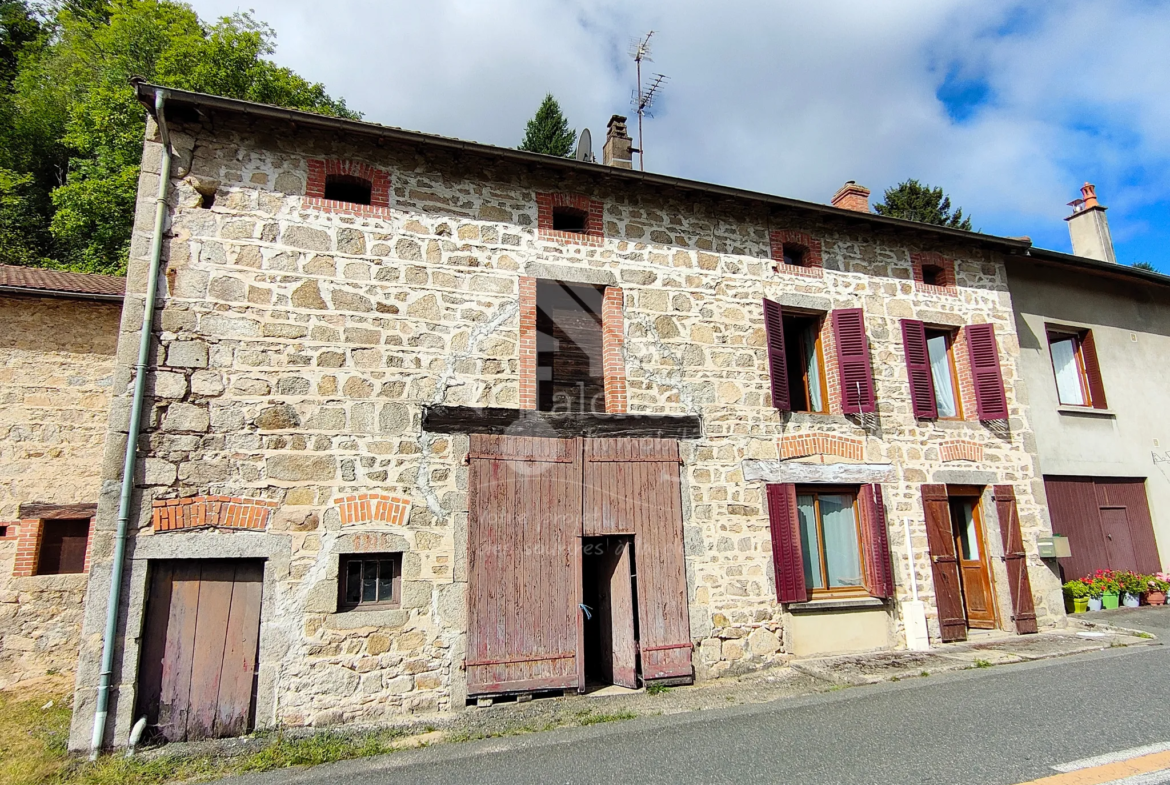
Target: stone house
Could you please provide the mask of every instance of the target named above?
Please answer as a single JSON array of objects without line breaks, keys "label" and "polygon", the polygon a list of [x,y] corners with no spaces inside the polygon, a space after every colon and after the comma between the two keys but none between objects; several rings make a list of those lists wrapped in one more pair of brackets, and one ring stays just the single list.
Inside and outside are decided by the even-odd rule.
[{"label": "stone house", "polygon": [[0,265],[0,689],[53,670],[72,671],[76,662],[86,584],[88,535],[97,500],[124,281],[117,277],[68,273]]},{"label": "stone house", "polygon": [[[141,101],[162,111],[173,154],[154,335],[127,548],[106,742],[122,744],[138,716],[170,740],[227,734],[253,727],[341,723],[452,709],[500,695],[721,676],[810,654],[881,649],[963,638],[970,628],[1025,632],[1064,623],[1056,568],[1037,557],[1035,540],[1049,531],[1018,366],[1019,346],[1005,266],[1030,243],[885,218],[868,212],[868,190],[848,182],[827,206],[634,171],[623,119],[611,119],[603,164],[579,162],[173,90],[138,84]],[[87,746],[94,718],[134,362],[150,269],[154,195],[164,162],[157,115],[147,132],[79,664],[72,747]]]}]

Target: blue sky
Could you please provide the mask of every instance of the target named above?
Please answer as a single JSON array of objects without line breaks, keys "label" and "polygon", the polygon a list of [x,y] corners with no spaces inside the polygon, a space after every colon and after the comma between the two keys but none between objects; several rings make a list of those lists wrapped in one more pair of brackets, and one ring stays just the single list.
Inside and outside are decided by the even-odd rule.
[{"label": "blue sky", "polygon": [[[672,76],[646,132],[647,169],[824,203],[849,178],[873,188],[876,202],[884,189],[908,178],[943,187],[981,230],[1002,235],[1029,235],[1041,247],[1071,251],[1064,221],[1083,181],[1092,181],[1106,206],[1119,262],[1147,261],[1170,274],[1170,1],[1022,3],[1005,0],[918,0],[803,3],[727,0],[718,6],[697,0],[560,0],[536,3],[522,0],[334,0],[326,14],[314,0],[250,0],[244,5],[278,32],[276,60],[325,85],[375,122],[514,147],[545,91],[558,96],[574,128],[589,127],[598,140],[611,113],[629,113],[634,67],[627,54],[632,40],[654,28],[654,61],[648,69]],[[193,0],[204,19],[241,10],[233,0]]]}]

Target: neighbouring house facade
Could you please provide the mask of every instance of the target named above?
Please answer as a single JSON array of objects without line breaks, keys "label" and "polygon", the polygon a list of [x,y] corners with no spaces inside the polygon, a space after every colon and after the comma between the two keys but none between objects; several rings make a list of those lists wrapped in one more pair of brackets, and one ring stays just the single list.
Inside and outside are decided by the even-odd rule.
[{"label": "neighbouring house facade", "polygon": [[0,689],[53,670],[72,671],[76,663],[87,578],[88,538],[98,494],[122,299],[123,279],[0,265]]},{"label": "neighbouring house facade", "polygon": [[[961,640],[970,628],[1027,632],[1064,623],[1056,566],[1038,559],[1034,540],[1049,531],[1018,364],[1019,348],[1004,262],[1029,244],[870,215],[865,189],[847,183],[828,207],[630,171],[629,140],[620,117],[611,121],[604,165],[580,163],[171,90],[164,110],[175,154],[153,352],[126,566],[107,743],[122,744],[138,716],[169,740],[238,733],[253,727],[339,723],[453,709],[497,695],[718,677],[804,655],[904,647],[907,603],[923,600],[931,640]],[[82,638],[72,746],[86,746],[92,725],[134,354],[139,339],[161,149],[155,122],[148,129]],[[139,97],[153,106],[156,88],[141,84]]]},{"label": "neighbouring house facade", "polygon": [[1008,282],[1016,312],[1016,329],[1021,344],[1020,369],[1027,387],[1030,420],[1034,428],[1053,531],[1067,536],[1072,556],[1059,560],[1066,579],[1073,579],[1103,568],[1156,572],[1170,562],[1170,422],[1163,414],[1170,404],[1170,278],[1116,263],[1105,214],[1092,186],[1087,184],[1068,219],[1075,257],[1036,249],[1027,257],[1014,258],[1008,268]]}]

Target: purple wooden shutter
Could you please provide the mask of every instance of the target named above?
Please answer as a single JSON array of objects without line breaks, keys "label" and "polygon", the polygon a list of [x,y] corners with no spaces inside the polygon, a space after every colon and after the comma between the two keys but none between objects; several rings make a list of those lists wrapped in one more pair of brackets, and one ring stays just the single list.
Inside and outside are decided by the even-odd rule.
[{"label": "purple wooden shutter", "polygon": [[1095,349],[1095,343],[1092,331],[1088,329],[1081,338],[1081,354],[1090,393],[1090,402],[1093,408],[1102,409],[1108,408],[1099,361]]},{"label": "purple wooden shutter", "polygon": [[763,307],[768,361],[770,373],[772,402],[775,408],[782,411],[791,411],[791,407],[781,306],[777,303],[764,298]]},{"label": "purple wooden shutter", "polygon": [[913,413],[916,418],[925,419],[937,419],[937,406],[924,325],[922,321],[903,319],[901,323],[905,355],[909,381]]},{"label": "purple wooden shutter", "polygon": [[808,595],[805,583],[798,514],[797,513],[795,484],[767,484],[766,490],[771,529],[773,557],[778,601],[782,603],[807,602]]},{"label": "purple wooden shutter", "polygon": [[866,518],[863,522],[865,557],[866,585],[871,596],[884,599],[893,597],[894,591],[894,581],[888,539],[886,515],[882,487],[879,483],[861,487],[864,503],[862,507]]},{"label": "purple wooden shutter", "polygon": [[842,409],[844,413],[874,412],[876,408],[872,371],[865,330],[863,309],[857,308],[832,311],[832,322],[842,394]]},{"label": "purple wooden shutter", "polygon": [[976,397],[978,418],[983,421],[1008,419],[1008,409],[993,324],[974,324],[965,328],[972,374]]}]

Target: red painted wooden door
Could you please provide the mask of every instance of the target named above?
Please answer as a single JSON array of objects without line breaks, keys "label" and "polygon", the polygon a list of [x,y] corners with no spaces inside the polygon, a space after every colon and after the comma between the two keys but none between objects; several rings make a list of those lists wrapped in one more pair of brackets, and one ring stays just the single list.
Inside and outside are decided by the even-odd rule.
[{"label": "red painted wooden door", "polygon": [[262,595],[263,563],[255,560],[177,560],[152,563],[151,591],[145,624],[139,674],[139,707],[157,733],[170,742],[236,736],[246,734],[252,728]]},{"label": "red painted wooden door", "polygon": [[579,606],[581,599],[581,449],[579,440],[480,435],[471,435],[470,448],[468,548],[468,639],[466,669],[469,696],[572,688],[578,686]]},{"label": "red painted wooden door", "polygon": [[637,657],[634,622],[633,576],[630,543],[624,540],[616,540],[601,559],[602,579],[599,584],[600,597],[598,612],[600,617],[603,675],[607,682],[630,688],[637,688],[636,661]]}]

